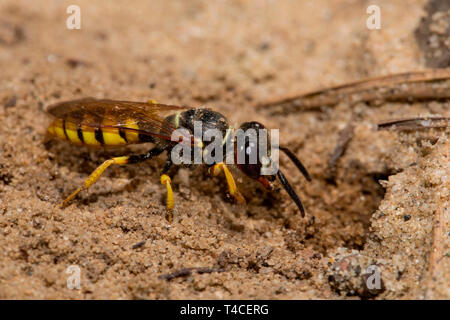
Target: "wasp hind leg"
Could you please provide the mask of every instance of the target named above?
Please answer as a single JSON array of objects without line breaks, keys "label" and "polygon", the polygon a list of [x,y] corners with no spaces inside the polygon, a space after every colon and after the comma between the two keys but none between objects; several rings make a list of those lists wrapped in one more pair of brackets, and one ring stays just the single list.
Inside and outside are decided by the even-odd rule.
[{"label": "wasp hind leg", "polygon": [[158,155],[164,151],[164,150],[157,147],[152,149],[148,153],[144,154],[127,156],[115,157],[105,161],[91,173],[89,177],[85,180],[83,185],[78,188],[62,202],[59,205],[59,207],[63,208],[67,206],[71,200],[72,200],[82,191],[87,189],[95,183],[101,175],[110,165],[114,164],[123,165],[141,162]]}]

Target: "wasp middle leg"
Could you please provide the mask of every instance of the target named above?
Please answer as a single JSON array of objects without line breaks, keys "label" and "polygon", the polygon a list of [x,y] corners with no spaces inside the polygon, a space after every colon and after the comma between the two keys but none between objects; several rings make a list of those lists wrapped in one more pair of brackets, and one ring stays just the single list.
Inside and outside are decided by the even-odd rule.
[{"label": "wasp middle leg", "polygon": [[58,205],[61,207],[66,207],[69,203],[72,200],[82,191],[87,189],[95,183],[101,175],[110,165],[115,164],[122,165],[136,163],[141,162],[156,156],[162,153],[165,150],[159,147],[155,147],[145,154],[135,155],[116,157],[109,159],[104,162],[92,172],[90,176],[84,181],[84,184],[77,189],[62,202]]},{"label": "wasp middle leg", "polygon": [[173,192],[171,184],[171,179],[169,175],[168,176],[168,172],[171,167],[173,163],[171,159],[170,152],[168,152],[168,158],[162,171],[161,174],[160,178],[161,184],[166,185],[167,193],[166,205],[168,210],[169,210],[168,215],[168,220],[171,224],[173,220],[174,199]]}]

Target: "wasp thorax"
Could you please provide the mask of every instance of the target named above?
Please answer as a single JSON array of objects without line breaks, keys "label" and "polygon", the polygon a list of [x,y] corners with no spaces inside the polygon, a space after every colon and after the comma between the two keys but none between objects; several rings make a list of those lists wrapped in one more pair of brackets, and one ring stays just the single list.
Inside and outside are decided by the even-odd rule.
[{"label": "wasp thorax", "polygon": [[[229,129],[229,125],[225,117],[221,114],[217,112],[207,109],[193,109],[187,111],[180,114],[178,126],[179,127],[188,129],[191,133],[195,133],[199,134],[199,138],[210,135],[212,130],[217,131],[224,137],[227,135],[227,130]],[[199,133],[195,132],[197,127],[201,130]]]},{"label": "wasp thorax", "polygon": [[[207,109],[193,109],[181,113],[174,119],[175,127],[179,130],[187,130],[192,136],[193,148],[186,152],[186,150],[182,152],[183,157],[190,153],[192,162],[187,157],[181,161],[184,163],[190,163],[199,164],[203,162],[209,165],[226,161],[225,158],[227,143],[232,137],[231,133],[232,131],[226,118],[220,113]],[[174,148],[173,151],[178,152],[178,149]]]}]

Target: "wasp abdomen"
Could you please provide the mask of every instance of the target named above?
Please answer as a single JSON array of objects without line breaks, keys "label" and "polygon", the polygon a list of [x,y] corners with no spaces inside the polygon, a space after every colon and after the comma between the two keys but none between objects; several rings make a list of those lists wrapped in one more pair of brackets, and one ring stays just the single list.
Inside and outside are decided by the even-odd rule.
[{"label": "wasp abdomen", "polygon": [[95,147],[108,146],[113,147],[142,142],[150,142],[147,136],[139,135],[139,127],[135,120],[130,119],[126,121],[123,128],[109,120],[105,120],[99,125],[95,126],[91,125],[87,125],[73,121],[69,118],[65,119],[57,119],[49,126],[48,131],[50,135],[77,145],[97,146]]}]

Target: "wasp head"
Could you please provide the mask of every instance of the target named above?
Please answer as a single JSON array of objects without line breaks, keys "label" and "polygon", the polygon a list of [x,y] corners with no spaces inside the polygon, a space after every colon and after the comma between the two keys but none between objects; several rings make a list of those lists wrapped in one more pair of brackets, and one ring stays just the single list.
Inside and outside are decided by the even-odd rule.
[{"label": "wasp head", "polygon": [[235,141],[235,154],[236,162],[241,171],[247,176],[260,182],[266,189],[273,189],[273,184],[277,177],[285,190],[296,204],[304,217],[304,208],[299,198],[285,176],[278,167],[278,161],[273,160],[274,147],[281,150],[293,161],[296,166],[309,182],[311,179],[306,169],[297,157],[288,148],[276,145],[271,145],[270,135],[267,129],[259,122],[253,121],[244,123],[238,128],[243,131],[237,131]]}]

